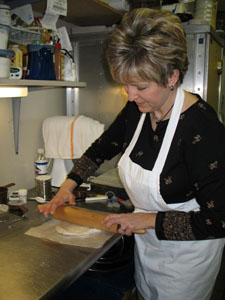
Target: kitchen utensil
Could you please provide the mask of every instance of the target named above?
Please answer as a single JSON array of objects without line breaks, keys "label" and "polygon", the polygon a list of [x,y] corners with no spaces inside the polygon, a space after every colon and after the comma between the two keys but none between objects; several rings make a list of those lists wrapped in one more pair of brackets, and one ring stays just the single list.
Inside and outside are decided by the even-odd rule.
[{"label": "kitchen utensil", "polygon": [[[105,231],[116,233],[118,232],[118,224],[113,225],[108,229],[101,223],[105,218],[107,215],[106,213],[102,213],[88,210],[76,207],[66,206],[62,206],[58,207],[53,215],[54,218],[57,219],[71,223],[83,226],[87,226],[87,227],[99,229]],[[147,231],[143,230],[135,230],[134,233],[144,234]]]},{"label": "kitchen utensil", "polygon": [[41,197],[30,197],[29,199],[31,200],[35,200],[39,203],[44,203],[48,202]]},{"label": "kitchen utensil", "polygon": [[85,198],[88,197],[94,197],[98,194],[96,192],[92,192],[88,187],[83,187],[85,186],[81,187],[81,186],[79,187],[75,189],[74,189],[73,193],[75,196],[76,201],[85,201]]},{"label": "kitchen utensil", "polygon": [[104,202],[108,200],[108,197],[104,195],[97,195],[93,197],[87,197],[79,199],[75,199],[76,202],[84,202],[88,203],[99,202]]},{"label": "kitchen utensil", "polygon": [[41,198],[46,201],[46,200],[50,200],[52,196],[51,183],[51,176],[47,175],[40,175],[35,178],[36,183],[36,186],[37,196]]},{"label": "kitchen utensil", "polygon": [[8,188],[9,187],[16,185],[14,184],[16,183],[11,183],[4,186],[1,186],[0,189],[0,203],[3,204],[7,204]]},{"label": "kitchen utensil", "polygon": [[10,67],[10,79],[21,79],[22,77],[22,68],[18,67]]}]

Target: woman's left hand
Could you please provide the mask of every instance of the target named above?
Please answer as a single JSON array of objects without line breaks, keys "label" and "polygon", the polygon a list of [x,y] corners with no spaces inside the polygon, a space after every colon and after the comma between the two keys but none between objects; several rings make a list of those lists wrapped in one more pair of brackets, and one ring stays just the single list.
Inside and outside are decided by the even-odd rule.
[{"label": "woman's left hand", "polygon": [[119,226],[118,233],[129,236],[132,235],[133,231],[139,229],[155,228],[155,226],[156,214],[150,213],[129,213],[125,214],[111,214],[106,217],[103,221],[102,224],[106,224],[105,225],[108,230],[113,224],[118,224]]}]

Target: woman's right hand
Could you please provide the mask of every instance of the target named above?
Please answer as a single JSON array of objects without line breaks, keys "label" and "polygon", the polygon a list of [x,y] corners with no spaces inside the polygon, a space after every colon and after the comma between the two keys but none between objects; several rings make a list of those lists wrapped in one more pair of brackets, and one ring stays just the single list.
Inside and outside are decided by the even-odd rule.
[{"label": "woman's right hand", "polygon": [[70,179],[66,179],[64,183],[62,184],[60,188],[56,194],[51,200],[51,201],[39,207],[39,212],[44,214],[46,217],[49,213],[52,215],[53,215],[57,207],[61,206],[62,205],[67,202],[71,205],[75,205],[75,197],[73,193],[74,188],[78,187],[77,186],[77,183],[74,181]]}]

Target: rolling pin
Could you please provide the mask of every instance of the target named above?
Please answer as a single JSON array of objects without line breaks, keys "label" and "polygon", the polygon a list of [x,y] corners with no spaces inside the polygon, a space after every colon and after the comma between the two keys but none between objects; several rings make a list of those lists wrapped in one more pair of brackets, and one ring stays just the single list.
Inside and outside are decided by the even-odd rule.
[{"label": "rolling pin", "polygon": [[[59,220],[64,221],[75,224],[92,228],[94,228],[109,232],[116,233],[118,232],[118,224],[113,225],[108,229],[101,223],[103,220],[107,215],[108,214],[88,210],[76,207],[66,206],[62,206],[58,207],[53,215],[54,218]],[[134,230],[133,233],[139,234],[143,234],[146,233],[146,230],[142,229],[138,230]]]}]

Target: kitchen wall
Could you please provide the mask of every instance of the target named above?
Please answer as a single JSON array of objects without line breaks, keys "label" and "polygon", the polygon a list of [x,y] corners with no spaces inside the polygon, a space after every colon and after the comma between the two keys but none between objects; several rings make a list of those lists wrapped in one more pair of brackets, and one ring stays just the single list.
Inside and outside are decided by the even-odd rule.
[{"label": "kitchen wall", "polygon": [[0,161],[0,187],[13,181],[17,185],[8,189],[11,191],[21,188],[26,188],[28,189],[34,187],[34,162],[38,148],[43,147],[42,128],[42,123],[45,118],[57,115],[66,115],[66,89],[62,88],[54,88],[52,89],[43,89],[36,91],[31,91],[28,93],[28,97],[21,98],[20,122],[19,137],[19,155],[15,154],[14,144],[13,127],[12,102],[10,98],[6,98],[0,99]]}]

